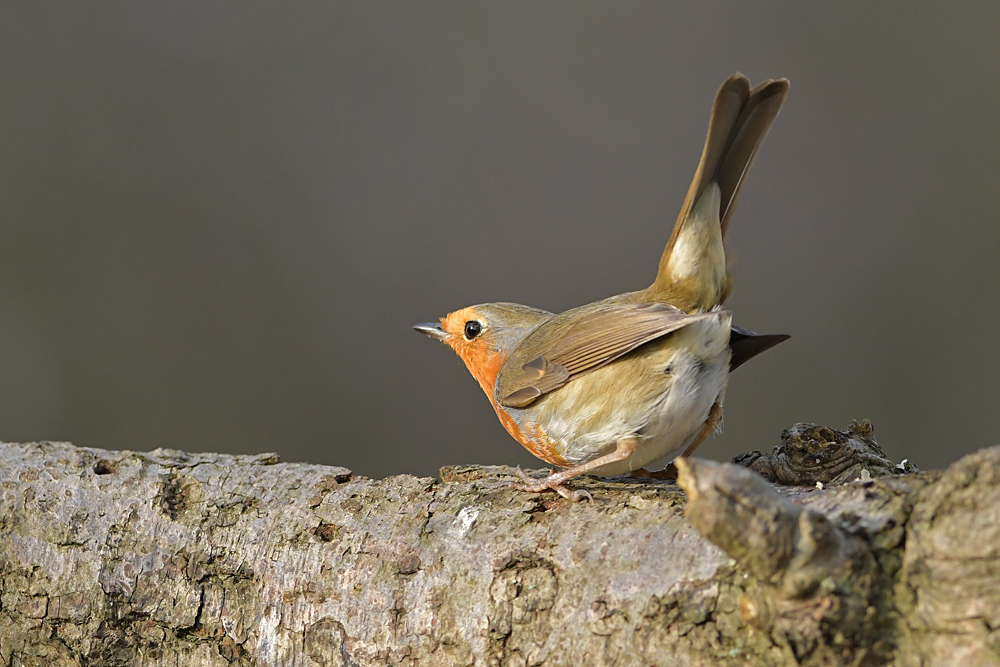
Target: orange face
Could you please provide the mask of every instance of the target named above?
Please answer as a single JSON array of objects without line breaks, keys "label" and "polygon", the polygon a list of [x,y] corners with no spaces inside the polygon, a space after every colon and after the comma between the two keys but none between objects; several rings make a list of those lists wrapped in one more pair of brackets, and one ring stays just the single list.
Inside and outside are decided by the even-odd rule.
[{"label": "orange face", "polygon": [[472,306],[451,313],[440,319],[442,330],[450,335],[443,341],[456,352],[492,402],[496,378],[508,352],[497,348],[495,337],[484,317]]}]

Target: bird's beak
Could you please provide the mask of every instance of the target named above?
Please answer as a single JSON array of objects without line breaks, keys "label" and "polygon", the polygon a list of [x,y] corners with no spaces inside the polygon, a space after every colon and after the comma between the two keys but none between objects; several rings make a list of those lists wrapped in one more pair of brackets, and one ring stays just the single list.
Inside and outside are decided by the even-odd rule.
[{"label": "bird's beak", "polygon": [[414,325],[413,329],[430,337],[444,341],[449,335],[441,328],[440,324],[428,322]]}]

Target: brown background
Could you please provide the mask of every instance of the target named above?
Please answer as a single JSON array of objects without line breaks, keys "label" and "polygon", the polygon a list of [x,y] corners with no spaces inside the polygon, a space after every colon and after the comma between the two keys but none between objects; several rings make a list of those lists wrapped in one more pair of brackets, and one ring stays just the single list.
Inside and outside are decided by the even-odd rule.
[{"label": "brown background", "polygon": [[286,459],[342,464],[371,477],[400,472],[431,474],[443,463],[535,463],[502,431],[483,395],[451,352],[408,327],[470,303],[510,299],[556,311],[648,284],[699,156],[712,95],[725,76],[738,69],[753,79],[787,76],[792,90],[741,197],[728,240],[739,257],[732,309],[743,327],[794,334],[794,339],[741,369],[730,383],[724,433],[700,451],[716,459],[777,444],[781,430],[800,420],[844,427],[849,419],[869,417],[889,454],[935,468],[1000,439],[996,287],[1000,278],[1000,23],[994,3],[688,3],[212,3],[163,2],[91,6],[27,3],[0,13],[0,439],[55,439],[108,448],[277,451]]}]

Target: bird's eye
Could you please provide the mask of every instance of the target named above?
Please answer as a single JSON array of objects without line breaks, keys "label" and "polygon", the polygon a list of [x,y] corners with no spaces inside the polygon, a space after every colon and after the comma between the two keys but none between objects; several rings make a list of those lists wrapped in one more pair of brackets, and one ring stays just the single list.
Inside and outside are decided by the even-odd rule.
[{"label": "bird's eye", "polygon": [[477,337],[481,333],[482,329],[481,323],[475,320],[471,320],[465,323],[464,333],[466,340],[471,340]]}]

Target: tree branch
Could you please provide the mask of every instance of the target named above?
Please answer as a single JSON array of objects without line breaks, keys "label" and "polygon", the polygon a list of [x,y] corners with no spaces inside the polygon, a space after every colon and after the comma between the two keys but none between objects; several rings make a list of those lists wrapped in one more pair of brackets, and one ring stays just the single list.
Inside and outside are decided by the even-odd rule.
[{"label": "tree branch", "polygon": [[[530,494],[511,490],[512,469],[475,466],[443,468],[440,479],[399,476],[373,481],[332,466],[279,463],[277,456],[112,452],[57,443],[0,444],[0,664],[12,665],[762,665],[1000,664],[1000,447],[966,457],[944,472],[908,473],[870,451],[827,457],[829,470],[812,463],[806,478],[790,463],[808,439],[788,442],[765,459],[777,481],[810,481],[810,486],[774,487],[746,467],[695,460],[679,463],[681,485],[649,480],[587,478],[575,485],[592,493],[594,502],[571,503],[553,494]],[[830,487],[846,471],[858,481]]]}]

